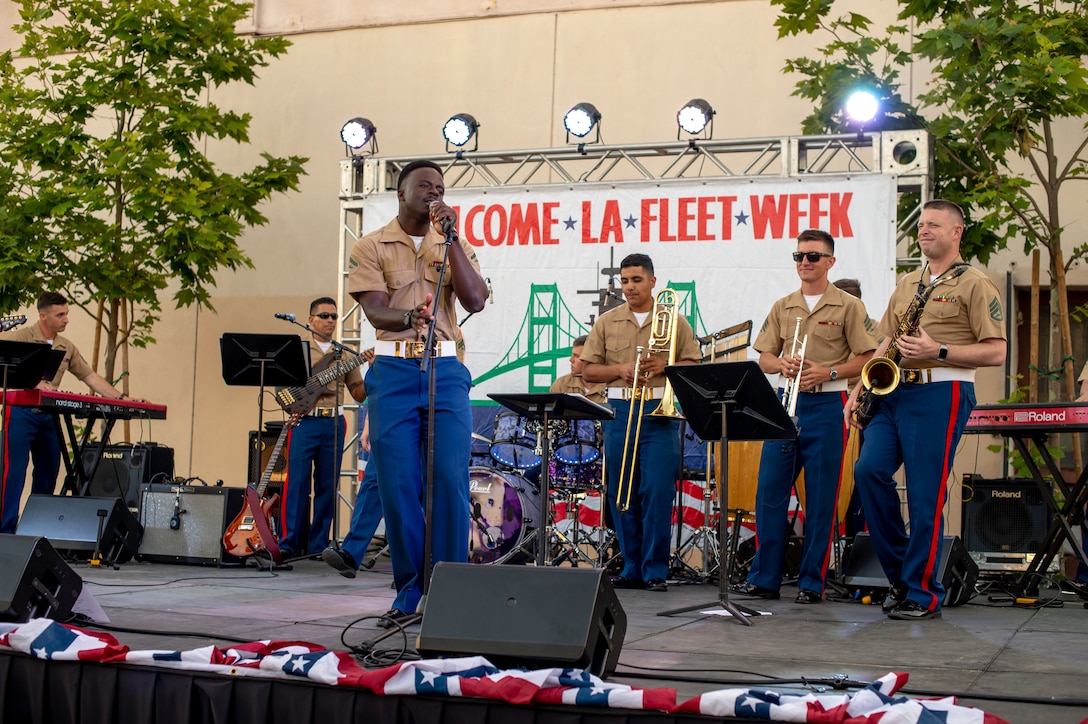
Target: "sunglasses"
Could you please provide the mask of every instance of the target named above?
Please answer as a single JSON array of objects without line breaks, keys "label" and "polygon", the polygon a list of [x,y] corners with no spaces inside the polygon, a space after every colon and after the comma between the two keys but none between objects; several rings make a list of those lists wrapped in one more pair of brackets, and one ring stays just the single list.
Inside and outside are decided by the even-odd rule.
[{"label": "sunglasses", "polygon": [[337,313],[322,312],[320,313],[316,313],[310,316],[316,317],[322,319],[334,319],[338,317]]},{"label": "sunglasses", "polygon": [[803,252],[797,251],[792,253],[793,262],[801,263],[803,259],[807,259],[810,263],[817,263],[822,257],[831,257],[832,254],[817,252]]}]

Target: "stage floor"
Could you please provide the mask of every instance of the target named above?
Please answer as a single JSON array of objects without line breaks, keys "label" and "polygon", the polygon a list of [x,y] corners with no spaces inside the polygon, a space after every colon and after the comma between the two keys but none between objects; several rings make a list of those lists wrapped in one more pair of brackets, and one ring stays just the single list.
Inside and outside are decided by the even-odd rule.
[{"label": "stage floor", "polygon": [[[1079,722],[1088,717],[1088,706],[1062,706],[1043,703],[1046,699],[1087,700],[1084,691],[1088,643],[1088,612],[1079,598],[1062,594],[1063,606],[1031,609],[988,603],[984,595],[965,606],[945,609],[943,619],[918,623],[887,620],[877,605],[828,601],[815,605],[794,604],[795,587],[784,587],[782,600],[770,602],[730,599],[772,615],[757,618],[753,627],[742,626],[726,618],[691,612],[663,618],[658,611],[718,600],[717,584],[672,584],[667,593],[621,590],[616,592],[629,620],[618,671],[610,680],[646,688],[677,687],[679,702],[714,689],[754,686],[796,691],[796,686],[776,686],[774,679],[823,679],[841,675],[864,682],[894,671],[910,674],[905,693],[914,696],[956,695],[961,701],[1014,722]],[[393,598],[388,558],[382,558],[372,571],[361,571],[354,580],[344,578],[320,561],[302,560],[275,574],[249,567],[222,568],[130,562],[115,570],[72,564],[114,625],[127,630],[113,634],[131,649],[185,650],[230,643],[222,637],[306,641],[343,651],[372,637],[380,631],[369,619],[344,628],[361,617],[386,612]],[[558,598],[553,604],[560,609],[569,604]]]}]

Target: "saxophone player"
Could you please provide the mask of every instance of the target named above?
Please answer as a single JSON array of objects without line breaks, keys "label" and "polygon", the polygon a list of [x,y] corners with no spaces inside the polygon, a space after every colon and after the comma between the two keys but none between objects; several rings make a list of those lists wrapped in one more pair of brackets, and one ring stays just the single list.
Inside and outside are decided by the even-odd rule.
[{"label": "saxophone player", "polygon": [[[790,406],[795,406],[799,432],[797,440],[764,441],[759,469],[756,500],[757,552],[746,581],[733,589],[736,593],[766,599],[778,599],[789,533],[788,514],[789,494],[802,469],[805,473],[805,520],[797,603],[810,604],[822,601],[830,555],[837,495],[848,431],[841,418],[848,394],[847,380],[858,374],[877,346],[872,323],[861,301],[828,282],[828,274],[836,261],[833,236],[821,230],[811,229],[800,233],[793,257],[801,284],[800,289],[775,302],[755,342],[761,369],[768,374],[777,374],[794,391]],[[806,338],[804,359],[792,352],[796,336]]]},{"label": "saxophone player", "polygon": [[[620,280],[626,302],[602,314],[593,326],[581,354],[583,379],[589,383],[607,383],[608,402],[616,412],[615,420],[603,420],[609,504],[625,566],[613,582],[616,587],[667,591],[672,506],[681,459],[681,443],[677,418],[651,416],[665,401],[666,379],[662,372],[667,363],[664,354],[646,354],[658,314],[653,289],[656,282],[652,260],[646,254],[630,254],[621,261]],[[674,311],[675,333],[671,342],[675,364],[700,363],[702,351],[686,318]],[[624,454],[638,427],[638,439],[633,442],[626,476],[630,503],[621,515],[616,500]],[[632,399],[635,388],[641,390],[642,403]],[[634,413],[641,407],[643,416]]]},{"label": "saxophone player", "polygon": [[[898,385],[884,394],[865,430],[865,441],[855,468],[855,483],[864,507],[873,547],[891,586],[882,606],[892,620],[921,620],[939,618],[944,589],[938,573],[943,531],[942,512],[957,444],[975,402],[974,385],[975,368],[1003,365],[1008,350],[998,289],[981,271],[966,266],[959,254],[964,221],[962,210],[951,201],[937,199],[925,203],[918,222],[918,244],[929,267],[903,276],[893,293],[878,330],[884,337],[873,358],[875,362],[896,344],[901,365]],[[904,464],[910,531],[908,536],[893,475]],[[852,419],[865,379],[854,388],[844,414],[848,424],[858,424]],[[925,290],[930,293],[916,320],[905,319],[915,297]]]}]

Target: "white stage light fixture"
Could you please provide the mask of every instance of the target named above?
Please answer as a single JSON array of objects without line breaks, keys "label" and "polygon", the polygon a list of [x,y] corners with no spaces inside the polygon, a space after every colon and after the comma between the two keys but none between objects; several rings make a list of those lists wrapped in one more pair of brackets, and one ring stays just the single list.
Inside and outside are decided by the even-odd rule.
[{"label": "white stage light fixture", "polygon": [[879,103],[876,97],[870,91],[856,91],[849,96],[846,102],[845,109],[847,116],[858,124],[862,125],[866,124],[876,116],[879,110]]},{"label": "white stage light fixture", "polygon": [[703,132],[712,122],[715,112],[706,100],[697,98],[690,101],[677,112],[677,121],[679,129],[689,134],[695,135]]},{"label": "white stage light fixture", "polygon": [[582,139],[592,132],[594,128],[598,128],[598,140],[599,138],[599,123],[601,119],[601,114],[592,104],[583,102],[576,105],[565,114],[563,122],[568,134]]},{"label": "white stage light fixture", "polygon": [[450,118],[443,127],[443,135],[447,142],[447,151],[449,144],[461,148],[475,137],[479,124],[472,115],[465,113],[459,113]]},{"label": "white stage light fixture", "polygon": [[[343,124],[341,131],[341,138],[350,151],[352,155],[363,148],[369,143],[373,143],[377,127],[369,120],[361,117],[356,117]],[[375,145],[373,152],[377,150]]]}]

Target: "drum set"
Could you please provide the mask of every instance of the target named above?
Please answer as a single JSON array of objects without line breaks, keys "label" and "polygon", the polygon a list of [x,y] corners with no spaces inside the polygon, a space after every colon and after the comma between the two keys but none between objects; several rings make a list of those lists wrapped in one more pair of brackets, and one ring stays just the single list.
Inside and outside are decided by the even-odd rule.
[{"label": "drum set", "polygon": [[[602,511],[605,506],[601,426],[598,420],[555,419],[548,421],[546,431],[541,420],[523,417],[511,410],[503,410],[495,417],[491,439],[474,433],[474,440],[488,445],[487,458],[475,453],[470,469],[469,498],[470,531],[469,540],[469,562],[481,564],[518,564],[537,560],[541,541],[546,541],[545,561],[552,565],[587,565],[604,568],[616,553],[615,534],[604,526]],[[543,435],[549,435],[548,490],[543,495],[540,486]]]}]

